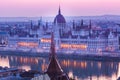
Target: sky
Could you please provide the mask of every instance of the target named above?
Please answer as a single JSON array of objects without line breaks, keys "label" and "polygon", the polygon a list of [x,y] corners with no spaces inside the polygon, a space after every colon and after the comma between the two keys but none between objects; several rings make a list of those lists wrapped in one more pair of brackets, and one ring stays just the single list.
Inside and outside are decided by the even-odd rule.
[{"label": "sky", "polygon": [[56,15],[58,11],[59,5],[61,6],[61,11],[64,16],[91,16],[104,15],[108,14],[109,15],[120,15],[120,0],[0,0],[0,17],[31,17],[48,16],[54,16]]}]

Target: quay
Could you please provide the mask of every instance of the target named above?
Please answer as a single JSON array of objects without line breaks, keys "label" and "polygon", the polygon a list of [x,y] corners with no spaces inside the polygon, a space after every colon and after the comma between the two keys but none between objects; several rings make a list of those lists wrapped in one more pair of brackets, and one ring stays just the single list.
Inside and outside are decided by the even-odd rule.
[{"label": "quay", "polygon": [[5,77],[13,75],[16,76],[16,75],[21,73],[25,71],[25,70],[20,69],[16,68],[6,68],[8,69],[4,69],[0,70],[0,77]]}]

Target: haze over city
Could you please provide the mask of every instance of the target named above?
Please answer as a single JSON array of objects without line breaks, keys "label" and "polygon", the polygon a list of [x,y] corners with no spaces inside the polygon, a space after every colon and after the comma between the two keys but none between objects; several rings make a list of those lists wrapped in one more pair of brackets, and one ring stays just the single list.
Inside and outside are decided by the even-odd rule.
[{"label": "haze over city", "polygon": [[0,3],[0,8],[1,12],[0,13],[0,17],[25,17],[23,16],[29,17],[46,16],[55,16],[58,10],[59,5],[61,6],[62,14],[64,14],[66,16],[90,16],[103,15],[108,14],[115,15],[119,15],[120,13],[120,7],[119,3],[120,5],[120,0],[1,0]]}]

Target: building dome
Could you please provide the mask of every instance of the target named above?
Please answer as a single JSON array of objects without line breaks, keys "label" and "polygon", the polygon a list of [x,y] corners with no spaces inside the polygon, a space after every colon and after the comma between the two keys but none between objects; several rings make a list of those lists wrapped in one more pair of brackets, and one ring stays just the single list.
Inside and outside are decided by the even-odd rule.
[{"label": "building dome", "polygon": [[58,13],[59,14],[55,17],[54,21],[54,25],[56,23],[66,23],[66,21],[64,17],[61,13],[60,7]]}]

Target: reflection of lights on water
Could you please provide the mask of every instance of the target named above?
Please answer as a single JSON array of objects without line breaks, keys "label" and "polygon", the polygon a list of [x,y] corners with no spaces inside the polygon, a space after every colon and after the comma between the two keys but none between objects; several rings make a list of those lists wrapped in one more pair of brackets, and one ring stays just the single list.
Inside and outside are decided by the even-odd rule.
[{"label": "reflection of lights on water", "polygon": [[101,69],[101,67],[102,63],[100,62],[98,62],[98,68]]},{"label": "reflection of lights on water", "polygon": [[79,77],[75,76],[75,80],[78,80],[78,78]]},{"label": "reflection of lights on water", "polygon": [[64,60],[60,63],[64,66],[67,67],[71,66],[76,67],[86,68],[87,66],[87,65],[86,61],[78,62],[74,60],[75,61],[65,60]]},{"label": "reflection of lights on water", "polygon": [[112,69],[114,65],[112,61],[111,66]]},{"label": "reflection of lights on water", "polygon": [[73,75],[73,72],[71,71],[69,71],[68,75],[70,79],[77,80],[78,80],[78,77]]},{"label": "reflection of lights on water", "polygon": [[[90,80],[99,80],[97,76],[90,76]],[[104,80],[103,78],[102,80]]]},{"label": "reflection of lights on water", "polygon": [[91,62],[91,67],[93,67],[93,62]]},{"label": "reflection of lights on water", "polygon": [[5,67],[11,68],[10,67],[9,61],[8,57],[4,58],[0,57],[0,66]]},{"label": "reflection of lights on water", "polygon": [[[61,66],[67,68],[73,69],[73,68],[86,70],[89,69],[89,65],[91,70],[92,69],[94,68],[94,66],[97,67],[97,70],[104,70],[104,68],[110,67],[111,71],[110,69],[110,73],[112,70],[113,72],[109,74],[112,76],[104,75],[103,73],[105,73],[105,71],[101,72],[100,75],[96,76],[95,77],[92,73],[91,76],[89,77],[85,78],[84,79],[85,80],[90,80],[90,77],[91,77],[91,80],[116,80],[120,75],[120,62],[118,65],[118,62],[109,62],[105,63],[107,62],[103,62],[95,61],[97,62],[91,61],[84,61],[74,60],[65,59],[61,60]],[[24,69],[28,71],[29,69],[30,71],[32,66],[38,64],[36,65],[41,65],[38,67],[41,67],[41,70],[44,71],[47,69],[47,62],[45,58],[28,57],[12,56],[11,58],[11,55],[8,59],[8,57],[0,57],[0,66],[5,67],[5,66],[10,67],[9,61],[13,62],[11,63],[15,62],[16,65],[18,63],[23,64],[26,66],[21,66],[18,68]],[[71,77],[76,79],[74,80],[83,80],[82,78],[78,77],[80,76],[75,76],[75,73],[74,76],[72,70],[70,73],[69,71],[69,76],[71,76]],[[11,67],[14,67],[14,65],[11,65]],[[117,73],[114,71],[118,71]],[[109,70],[108,68],[107,71]],[[90,67],[92,66],[92,68]],[[101,75],[102,73],[103,75]],[[27,66],[28,65],[30,66]]]},{"label": "reflection of lights on water", "polygon": [[77,63],[78,62],[74,61],[74,65],[76,68]]},{"label": "reflection of lights on water", "polygon": [[43,59],[43,65],[42,63],[41,68],[43,72],[47,69],[48,65],[46,63],[45,59]]},{"label": "reflection of lights on water", "polygon": [[42,71],[44,72],[46,70],[48,65],[46,64],[42,64],[41,67]]},{"label": "reflection of lights on water", "polygon": [[120,63],[119,61],[118,68],[117,77],[120,77]]},{"label": "reflection of lights on water", "polygon": [[71,62],[68,60],[63,60],[62,63],[62,65],[67,66],[65,67],[70,66]]},{"label": "reflection of lights on water", "polygon": [[87,64],[86,62],[81,62],[81,68],[86,68]]},{"label": "reflection of lights on water", "polygon": [[17,68],[23,69],[27,71],[31,70],[31,67],[26,65],[27,66],[22,66]]},{"label": "reflection of lights on water", "polygon": [[69,78],[73,79],[74,78],[73,73],[71,70],[68,74]]},{"label": "reflection of lights on water", "polygon": [[94,80],[116,80],[116,75],[114,74],[110,77],[103,75],[98,77],[96,76],[92,76],[91,79]]},{"label": "reflection of lights on water", "polygon": [[112,74],[111,80],[116,80],[117,79],[117,75],[115,74],[116,73]]},{"label": "reflection of lights on water", "polygon": [[38,64],[38,59],[36,58],[29,58],[25,57],[24,57],[17,58],[18,61],[22,63],[29,63]]},{"label": "reflection of lights on water", "polygon": [[70,79],[75,80],[81,80],[76,76],[74,76],[72,71],[69,71],[68,76]]}]

